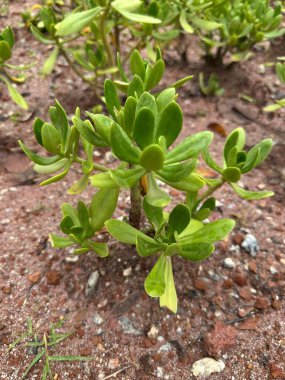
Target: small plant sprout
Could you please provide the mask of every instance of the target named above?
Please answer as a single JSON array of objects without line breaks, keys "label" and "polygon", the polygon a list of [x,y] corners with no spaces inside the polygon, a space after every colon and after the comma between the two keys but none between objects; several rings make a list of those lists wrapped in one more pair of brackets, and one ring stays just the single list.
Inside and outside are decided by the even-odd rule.
[{"label": "small plant sprout", "polygon": [[[276,111],[281,108],[285,107],[285,98],[283,98],[278,100],[277,101],[276,99],[274,104],[270,104],[264,107],[263,110],[263,111],[268,112],[272,112]],[[278,78],[282,84],[285,84],[285,63],[283,62],[278,62],[275,67],[276,74]],[[285,60],[285,57],[281,57],[277,59],[279,59],[283,61]]]},{"label": "small plant sprout", "polygon": [[208,79],[207,83],[205,82],[204,75],[205,74],[201,73],[199,75],[199,82],[200,88],[203,94],[207,96],[216,95],[214,96],[219,96],[223,95],[224,91],[224,90],[221,86],[220,88],[219,79],[216,74],[211,74],[209,78]]},{"label": "small plant sprout", "polygon": [[25,76],[21,75],[15,76],[11,74],[11,71],[22,71],[32,66],[31,65],[23,66],[17,66],[8,62],[12,57],[12,51],[14,46],[15,40],[13,31],[10,27],[6,27],[0,34],[0,80],[4,83],[8,90],[10,96],[13,101],[19,106],[24,109],[28,109],[28,104],[12,83],[23,83],[25,80]]},{"label": "small plant sprout", "polygon": [[43,363],[41,380],[52,380],[58,377],[52,370],[52,362],[61,362],[66,361],[70,362],[75,361],[94,360],[96,357],[74,356],[67,356],[51,355],[51,351],[61,342],[69,338],[75,331],[71,331],[66,333],[57,332],[63,325],[65,321],[63,319],[49,327],[49,331],[39,334],[33,324],[32,320],[29,318],[27,322],[27,329],[22,335],[9,345],[9,351],[20,345],[33,350],[34,357],[25,369],[19,379],[22,380],[26,379],[31,370],[42,361]]},{"label": "small plant sprout", "polygon": [[[177,256],[193,262],[204,260],[213,253],[215,242],[225,238],[233,229],[234,221],[227,219],[208,221],[215,206],[214,192],[227,183],[241,197],[247,199],[260,199],[274,195],[269,191],[248,191],[237,185],[240,178],[265,160],[273,145],[270,139],[263,140],[248,151],[244,151],[245,131],[241,128],[234,130],[227,138],[224,147],[223,167],[215,162],[208,151],[213,138],[212,131],[203,131],[189,136],[177,142],[183,123],[183,113],[178,103],[176,90],[192,77],[181,79],[165,89],[155,90],[164,74],[165,66],[160,50],[157,48],[155,64],[143,59],[136,49],[130,56],[130,76],[126,74],[118,58],[118,64],[121,80],[105,79],[104,96],[108,115],[87,112],[88,119],[82,119],[78,108],[70,124],[62,107],[57,101],[50,109],[51,123],[36,119],[34,125],[34,133],[39,144],[50,153],[49,157],[39,155],[31,151],[24,143],[20,142],[22,149],[35,164],[34,168],[39,174],[52,176],[40,184],[47,185],[60,180],[67,175],[72,165],[79,165],[82,170],[81,178],[67,191],[71,194],[80,194],[89,184],[97,189],[89,204],[79,201],[76,208],[64,202],[62,210],[61,230],[65,236],[50,234],[52,246],[60,248],[75,245],[74,255],[91,251],[102,257],[108,256],[108,244],[96,241],[96,233],[105,226],[110,234],[122,243],[135,245],[138,253],[142,257],[155,256],[156,262],[145,280],[145,290],[152,297],[159,297],[161,306],[167,306],[172,312],[177,312],[177,300],[172,265]],[[120,189],[129,189],[131,202],[128,222],[111,219],[116,209]],[[109,147],[119,163],[115,169],[93,162],[93,150],[102,147]],[[172,205],[169,193],[160,188],[162,184],[180,191],[185,195],[185,203]],[[198,171],[199,160],[202,156],[209,167],[218,173],[218,178],[206,179]],[[143,212],[151,228],[150,235],[140,229]],[[124,96],[119,98],[118,91],[122,92]]]}]

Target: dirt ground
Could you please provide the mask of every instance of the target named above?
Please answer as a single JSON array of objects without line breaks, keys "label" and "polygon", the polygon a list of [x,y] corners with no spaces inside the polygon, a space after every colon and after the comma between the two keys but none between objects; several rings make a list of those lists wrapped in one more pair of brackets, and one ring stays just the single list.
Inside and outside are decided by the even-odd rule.
[{"label": "dirt ground", "polygon": [[[28,71],[28,80],[19,88],[31,107],[25,113],[12,104],[5,89],[0,84],[0,366],[0,380],[18,380],[36,354],[22,344],[9,351],[7,346],[25,331],[29,317],[33,322],[40,337],[51,325],[63,317],[66,321],[61,330],[65,332],[74,330],[74,334],[50,350],[52,355],[70,355],[95,356],[93,361],[54,363],[52,367],[57,379],[100,380],[112,378],[128,380],[140,379],[191,380],[196,378],[192,372],[192,363],[207,356],[222,360],[225,365],[224,371],[210,375],[210,380],[250,380],[285,379],[285,301],[284,296],[285,274],[284,234],[285,230],[284,211],[285,148],[284,110],[269,115],[262,112],[262,107],[272,101],[272,96],[284,96],[285,88],[280,85],[273,72],[273,68],[263,65],[284,54],[284,41],[278,41],[258,48],[253,59],[225,70],[205,66],[199,56],[195,39],[189,40],[188,65],[182,62],[174,46],[169,48],[165,54],[167,65],[165,85],[192,73],[196,78],[179,91],[179,102],[185,114],[183,136],[210,128],[215,130],[215,141],[210,149],[219,161],[225,135],[238,126],[245,127],[248,136],[247,149],[263,138],[271,137],[275,145],[269,159],[252,173],[243,178],[243,187],[253,189],[270,189],[276,192],[273,198],[250,202],[240,199],[228,188],[221,189],[217,196],[219,203],[213,217],[230,217],[236,219],[236,228],[227,241],[219,243],[215,252],[207,261],[198,264],[190,263],[178,258],[174,261],[174,273],[180,306],[176,315],[159,308],[157,300],[148,297],[143,290],[144,280],[153,263],[153,258],[141,260],[133,249],[110,240],[111,256],[102,260],[90,254],[75,260],[70,251],[52,249],[47,239],[49,232],[58,232],[61,202],[77,201],[65,192],[80,174],[74,169],[64,181],[44,188],[38,187],[39,179],[18,147],[17,140],[21,139],[32,148],[38,149],[31,129],[34,116],[48,120],[48,108],[56,97],[71,116],[77,105],[86,110],[95,105],[92,93],[71,71],[62,58],[53,74],[44,80],[37,72],[49,51],[20,26],[20,12],[24,5],[11,0],[7,16],[0,18],[0,28],[12,23],[16,34],[15,63],[37,61],[37,65]],[[203,97],[200,92],[197,78],[200,71],[217,73],[226,93],[221,97]],[[251,255],[241,247],[247,234],[255,235],[259,246],[255,255]],[[124,215],[129,206],[129,195],[122,191],[116,216]],[[89,277],[98,270],[99,280],[93,291],[86,291]],[[30,380],[41,379],[42,361],[26,377]],[[95,190],[90,187],[79,197],[87,202]],[[104,151],[97,151],[96,160],[108,164]],[[257,102],[251,103],[243,100],[242,95],[252,96]],[[168,189],[173,197],[178,200],[178,192]],[[233,264],[229,269],[226,258],[232,258]],[[108,237],[103,229],[101,239]]]}]

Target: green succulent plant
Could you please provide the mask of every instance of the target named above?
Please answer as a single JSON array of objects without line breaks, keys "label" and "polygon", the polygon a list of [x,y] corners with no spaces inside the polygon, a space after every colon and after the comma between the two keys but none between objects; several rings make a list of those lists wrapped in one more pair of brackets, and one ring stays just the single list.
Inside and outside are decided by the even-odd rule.
[{"label": "green succulent plant", "polygon": [[[108,114],[86,112],[89,119],[82,119],[78,108],[70,124],[62,106],[57,102],[50,109],[51,124],[36,118],[34,125],[34,131],[37,141],[51,155],[47,157],[32,152],[24,143],[20,142],[22,149],[35,164],[34,168],[39,174],[52,176],[40,184],[47,185],[60,180],[66,176],[73,164],[82,166],[82,177],[68,189],[69,194],[80,194],[89,184],[97,190],[88,205],[79,200],[77,208],[65,203],[61,206],[63,217],[59,227],[66,236],[51,234],[52,246],[59,248],[75,245],[74,254],[81,254],[91,251],[102,257],[108,256],[108,244],[96,240],[96,234],[105,225],[110,234],[123,243],[135,245],[139,255],[143,257],[154,255],[158,258],[145,283],[145,289],[150,296],[160,298],[160,304],[176,312],[177,300],[172,269],[173,256],[178,256],[194,262],[206,259],[214,250],[214,243],[226,237],[234,226],[233,220],[225,219],[207,222],[215,206],[214,192],[227,182],[239,196],[248,199],[259,199],[274,195],[269,191],[256,192],[244,190],[236,184],[242,176],[264,161],[272,148],[271,139],[263,140],[247,152],[244,151],[245,132],[241,127],[229,134],[224,147],[224,167],[217,164],[210,155],[208,148],[213,138],[212,132],[204,131],[189,136],[174,145],[182,129],[183,113],[177,102],[177,89],[192,78],[187,77],[162,90],[155,90],[163,76],[165,67],[161,53],[157,48],[156,62],[152,63],[142,58],[137,50],[133,51],[130,58],[130,76],[123,70],[118,56],[118,64],[121,81],[106,79],[104,87],[104,100]],[[111,219],[115,211],[120,189],[129,189],[131,202],[128,222]],[[93,161],[94,148],[109,147],[119,163],[116,168],[110,168]],[[162,186],[181,190],[185,196],[185,202],[177,205],[168,213],[171,196]],[[198,158],[202,155],[207,165],[218,173],[218,178],[208,179],[198,173]],[[152,229],[151,236],[140,228],[143,211]],[[119,96],[118,91],[123,93],[124,98]],[[200,192],[207,185],[207,190]]]}]

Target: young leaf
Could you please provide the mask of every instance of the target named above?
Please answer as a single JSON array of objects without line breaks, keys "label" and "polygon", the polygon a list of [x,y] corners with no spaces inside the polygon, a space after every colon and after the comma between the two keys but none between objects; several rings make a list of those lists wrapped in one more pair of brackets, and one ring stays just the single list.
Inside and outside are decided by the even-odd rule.
[{"label": "young leaf", "polygon": [[157,172],[159,175],[168,181],[177,181],[181,180],[186,177],[192,172],[193,172],[196,167],[197,159],[193,159],[188,161],[187,162],[164,165],[163,169]]},{"label": "young leaf", "polygon": [[223,178],[228,182],[234,182],[234,183],[239,181],[241,176],[241,170],[236,167],[227,167],[223,172]]},{"label": "young leaf", "polygon": [[[271,139],[265,139],[257,144],[251,149],[249,151],[246,156],[246,160],[243,167],[242,168],[242,173],[245,173],[249,171],[253,168],[259,165],[264,161],[271,151],[272,147],[273,144]],[[254,163],[252,167],[251,167],[250,163],[252,162]],[[259,154],[256,153],[259,152]]]},{"label": "young leaf", "polygon": [[165,279],[165,275],[164,275],[166,263],[167,258],[162,255],[161,255],[154,266],[151,271],[148,275],[145,281],[144,286],[146,291],[149,296],[154,297],[158,297],[162,296],[165,292],[166,284]]},{"label": "young leaf", "polygon": [[112,150],[115,155],[116,156],[123,161],[130,163],[137,164],[140,158],[140,150],[136,147],[135,147],[130,139],[120,126],[117,124],[113,124],[111,128],[110,139]]},{"label": "young leaf", "polygon": [[42,71],[42,74],[45,76],[47,76],[51,74],[54,68],[59,52],[59,48],[56,46],[53,50],[49,57],[45,60]]},{"label": "young leaf", "polygon": [[59,132],[53,125],[48,123],[44,123],[43,127],[42,125],[41,133],[43,145],[48,152],[56,154],[59,153],[61,144],[61,137]]},{"label": "young leaf", "polygon": [[126,101],[124,109],[124,129],[128,136],[131,137],[133,134],[133,128],[135,119],[135,115],[136,111],[137,101],[134,97],[130,96],[129,96]]},{"label": "young leaf", "polygon": [[145,67],[144,62],[139,53],[138,50],[134,50],[130,58],[130,68],[133,75],[137,74],[142,80],[144,80],[145,74]]},{"label": "young leaf", "polygon": [[245,132],[243,128],[238,128],[231,132],[231,133],[227,138],[224,147],[224,159],[227,164],[228,160],[228,155],[231,149],[235,146],[236,146],[238,151],[240,151],[243,149],[245,142]]},{"label": "young leaf", "polygon": [[94,175],[88,178],[91,180],[91,184],[92,186],[104,189],[113,189],[118,188],[118,184],[113,180],[109,172],[105,173],[101,173]]},{"label": "young leaf", "polygon": [[146,235],[144,236],[137,236],[136,244],[136,248],[138,253],[141,257],[147,257],[152,255],[164,249],[165,248],[165,244],[159,243],[154,240]]},{"label": "young leaf", "polygon": [[147,171],[156,171],[162,168],[163,167],[164,159],[164,153],[160,146],[156,144],[151,144],[146,147],[143,151],[140,156],[139,162],[142,167]]},{"label": "young leaf", "polygon": [[84,174],[81,178],[72,185],[67,191],[68,194],[73,194],[71,195],[78,194],[79,194],[83,192],[87,186],[89,182],[89,178],[88,175]]},{"label": "young leaf", "polygon": [[50,117],[53,124],[58,130],[60,132],[63,141],[66,141],[68,135],[69,129],[69,125],[66,113],[62,106],[61,105],[56,99],[55,102],[55,107],[51,106],[49,110]]},{"label": "young leaf", "polygon": [[144,85],[142,80],[138,75],[134,75],[134,76],[128,87],[127,94],[128,97],[132,96],[132,97],[136,98],[141,96],[144,91]]},{"label": "young leaf", "polygon": [[142,108],[138,113],[136,116],[133,131],[133,136],[136,142],[141,149],[143,149],[153,143],[154,138],[155,118],[153,112],[148,108]]},{"label": "young leaf", "polygon": [[163,178],[164,177],[159,177],[162,181],[176,189],[184,191],[189,191],[193,192],[194,191],[198,191],[205,185],[205,181],[203,180],[198,176],[193,173],[182,179],[183,180],[175,181],[168,181]]},{"label": "young leaf", "polygon": [[49,236],[50,238],[51,244],[53,248],[63,248],[68,247],[74,244],[74,243],[70,238],[66,237],[62,237],[54,234],[50,234]]},{"label": "young leaf", "polygon": [[223,239],[231,232],[235,225],[235,221],[228,219],[221,219],[216,221],[203,225],[205,226],[201,229],[188,236],[180,237],[179,242],[182,246],[184,242],[185,243],[189,244],[192,243],[207,242],[211,243]]},{"label": "young leaf", "polygon": [[157,184],[155,179],[152,174],[148,174],[147,177],[148,187],[148,191],[146,196],[145,197],[145,202],[146,202],[155,207],[165,207],[171,200],[171,199],[168,194],[159,188]]},{"label": "young leaf", "polygon": [[244,189],[233,183],[230,184],[234,191],[242,198],[249,200],[254,200],[263,199],[274,195],[274,192],[270,191],[249,191]]},{"label": "young leaf", "polygon": [[162,79],[165,69],[165,65],[163,60],[158,60],[151,69],[148,76],[146,76],[145,85],[145,90],[148,91],[155,87],[160,81]]},{"label": "young leaf", "polygon": [[211,142],[213,138],[213,133],[208,131],[203,131],[205,132],[200,132],[186,138],[171,151],[166,154],[165,164],[170,164],[176,162],[180,162],[196,156],[201,152],[204,151]]},{"label": "young leaf", "polygon": [[137,238],[139,236],[143,238],[147,238],[147,235],[144,234],[135,228],[124,222],[118,220],[112,219],[105,222],[105,225],[109,233],[116,239],[126,244],[136,244]]},{"label": "young leaf", "polygon": [[203,150],[202,155],[205,162],[209,167],[221,174],[222,174],[223,170],[222,167],[217,164],[211,156],[209,152],[208,148],[205,148],[205,150]]},{"label": "young leaf", "polygon": [[15,39],[13,31],[11,27],[9,26],[2,31],[1,36],[9,45],[11,49],[13,48],[15,41]]},{"label": "young leaf", "polygon": [[183,117],[182,112],[178,104],[174,101],[170,102],[164,109],[161,115],[158,126],[157,135],[157,141],[160,136],[164,136],[166,140],[166,144],[168,148],[174,141],[175,141],[179,134],[182,128],[183,122]]},{"label": "young leaf", "polygon": [[191,25],[187,22],[186,13],[182,8],[180,15],[179,20],[181,26],[185,32],[192,34],[194,31]]},{"label": "young leaf", "polygon": [[39,165],[50,165],[56,162],[62,158],[59,156],[47,157],[43,157],[38,155],[30,150],[25,144],[20,141],[18,141],[19,144],[21,148],[24,152],[29,158],[31,160],[35,163]]},{"label": "young leaf", "polygon": [[175,88],[169,88],[164,90],[158,95],[158,96],[156,99],[157,109],[158,107],[158,112],[161,113],[168,104],[175,100],[176,96],[176,93]]},{"label": "young leaf", "polygon": [[190,217],[191,217],[189,209],[186,205],[182,204],[178,204],[171,212],[169,215],[168,225],[168,229],[167,232],[169,237],[170,237],[176,232],[179,234],[187,227],[190,222]]},{"label": "young leaf", "polygon": [[221,23],[219,23],[212,21],[207,20],[196,17],[193,17],[192,21],[195,26],[203,30],[208,31],[212,31],[219,28],[223,26]]},{"label": "young leaf", "polygon": [[164,274],[165,282],[165,292],[160,297],[160,307],[164,307],[165,306],[171,311],[174,313],[178,312],[177,311],[177,307],[178,303],[177,299],[177,295],[174,281],[172,267],[171,260],[170,256],[166,258]]},{"label": "young leaf", "polygon": [[106,106],[109,112],[113,117],[115,120],[117,119],[115,110],[119,111],[121,108],[120,100],[119,99],[116,88],[112,80],[108,79],[106,79],[104,83],[104,94],[106,102]]},{"label": "young leaf", "polygon": [[28,105],[24,98],[22,96],[17,90],[4,76],[0,75],[0,80],[2,80],[5,84],[7,87],[9,94],[14,102],[19,106],[24,109],[26,110],[28,109]]},{"label": "young leaf", "polygon": [[112,125],[115,123],[110,117],[103,115],[99,114],[95,114],[88,112],[86,112],[87,114],[92,120],[95,126],[96,131],[100,136],[102,138],[106,145],[110,145],[110,134]]},{"label": "young leaf", "polygon": [[215,248],[213,244],[209,243],[201,242],[197,242],[199,243],[191,243],[189,244],[185,243],[181,243],[182,252],[179,255],[184,258],[188,260],[196,262],[196,261],[200,261],[204,260],[212,254]]},{"label": "young leaf", "polygon": [[3,62],[10,59],[12,55],[11,48],[8,43],[9,42],[3,41],[5,40],[0,40],[0,63],[1,61]]},{"label": "young leaf", "polygon": [[143,203],[143,208],[147,218],[151,224],[152,224],[156,231],[157,231],[164,222],[164,220],[162,208],[153,206],[147,202],[146,196],[145,198],[144,196]]},{"label": "young leaf", "polygon": [[51,174],[63,168],[68,163],[68,159],[67,158],[63,158],[56,161],[56,162],[49,165],[41,165],[35,164],[33,170],[40,174]]},{"label": "young leaf", "polygon": [[109,251],[107,243],[97,242],[91,240],[87,240],[85,243],[91,251],[95,252],[99,257],[103,258],[108,256],[109,255]]},{"label": "young leaf", "polygon": [[119,188],[113,189],[102,189],[97,192],[93,197],[90,206],[89,210],[91,223],[95,231],[99,230],[103,227],[106,220],[111,218],[116,208],[119,192]]},{"label": "young leaf", "polygon": [[124,17],[129,20],[133,21],[137,23],[153,24],[157,24],[161,23],[161,20],[158,19],[151,16],[134,13],[128,11],[113,3],[115,3],[116,2],[112,2],[112,7],[119,13]]},{"label": "young leaf", "polygon": [[96,7],[85,11],[73,13],[68,14],[63,20],[55,25],[56,33],[57,36],[63,37],[72,34],[80,32],[83,28],[89,25],[94,19],[103,9],[102,7],[98,6]]},{"label": "young leaf", "polygon": [[112,179],[116,182],[118,186],[125,188],[130,188],[137,184],[142,176],[145,175],[146,171],[143,168],[139,167],[135,167],[137,168],[126,170],[118,169],[109,171],[110,174]]}]

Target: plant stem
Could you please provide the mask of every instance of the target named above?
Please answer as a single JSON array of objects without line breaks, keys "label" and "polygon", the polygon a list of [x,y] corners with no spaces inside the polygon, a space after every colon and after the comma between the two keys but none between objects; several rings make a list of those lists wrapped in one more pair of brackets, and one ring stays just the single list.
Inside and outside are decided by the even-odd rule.
[{"label": "plant stem", "polygon": [[110,2],[108,2],[108,5],[107,5],[103,14],[100,20],[100,32],[103,44],[106,51],[108,57],[108,61],[109,67],[115,66],[114,65],[114,63],[113,54],[111,50],[111,48],[106,36],[107,34],[105,28],[105,23],[109,13],[110,7]]},{"label": "plant stem", "polygon": [[131,207],[129,213],[129,221],[131,225],[132,226],[138,229],[140,229],[141,217],[141,208],[142,200],[140,186],[140,180],[136,185],[131,188],[130,193],[131,203]]},{"label": "plant stem", "polygon": [[222,186],[225,182],[226,181],[222,180],[214,186],[209,188],[208,190],[203,193],[199,199],[199,202],[201,202],[201,201],[206,199],[211,196],[214,192]]},{"label": "plant stem", "polygon": [[[107,172],[109,169],[102,165],[93,163],[93,169],[96,170],[103,172]],[[85,160],[79,157],[75,157],[77,158],[74,158],[74,162],[76,162],[80,164],[82,164]]]}]

